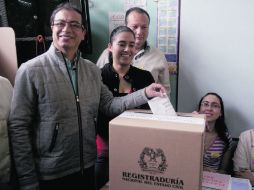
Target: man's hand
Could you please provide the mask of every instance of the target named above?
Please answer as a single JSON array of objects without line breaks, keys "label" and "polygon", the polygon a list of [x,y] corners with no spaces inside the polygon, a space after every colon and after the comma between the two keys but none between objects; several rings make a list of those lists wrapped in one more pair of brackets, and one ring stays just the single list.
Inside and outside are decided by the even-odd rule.
[{"label": "man's hand", "polygon": [[165,94],[166,96],[166,91],[164,87],[161,84],[153,83],[152,84],[146,87],[145,89],[145,93],[147,97],[147,98],[151,98],[159,96],[160,97],[164,96]]}]

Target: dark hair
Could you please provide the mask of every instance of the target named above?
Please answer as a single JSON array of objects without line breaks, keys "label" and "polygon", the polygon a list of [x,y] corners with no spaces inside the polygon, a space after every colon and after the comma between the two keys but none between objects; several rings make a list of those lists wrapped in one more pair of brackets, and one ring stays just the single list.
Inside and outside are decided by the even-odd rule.
[{"label": "dark hair", "polygon": [[147,11],[139,7],[133,7],[129,9],[128,9],[125,14],[125,25],[127,25],[128,21],[128,17],[130,13],[135,12],[142,14],[144,14],[148,17],[149,23],[150,25],[150,17]]},{"label": "dark hair", "polygon": [[[120,33],[124,32],[128,32],[132,34],[134,37],[135,39],[135,34],[129,27],[125,26],[119,26],[114,29],[112,31],[110,35],[110,39],[109,40],[110,44],[112,44],[114,40],[115,36],[116,36]],[[112,52],[109,52],[109,58],[108,56],[109,60],[109,63],[113,63]]]},{"label": "dark hair", "polygon": [[201,105],[201,104],[203,100],[206,96],[211,95],[215,96],[219,99],[221,108],[221,116],[216,120],[215,125],[215,130],[219,137],[226,143],[226,147],[225,150],[227,149],[229,145],[229,141],[227,136],[226,134],[228,133],[228,129],[225,122],[224,105],[222,98],[216,93],[212,92],[209,92],[203,96],[199,102],[199,103],[198,107],[200,111]]},{"label": "dark hair", "polygon": [[50,25],[52,25],[54,21],[55,17],[55,16],[59,11],[63,10],[67,10],[74,11],[81,15],[81,22],[83,26],[86,26],[85,19],[83,19],[82,11],[79,9],[74,5],[69,2],[64,2],[66,3],[62,3],[57,6],[53,11],[50,18]]}]

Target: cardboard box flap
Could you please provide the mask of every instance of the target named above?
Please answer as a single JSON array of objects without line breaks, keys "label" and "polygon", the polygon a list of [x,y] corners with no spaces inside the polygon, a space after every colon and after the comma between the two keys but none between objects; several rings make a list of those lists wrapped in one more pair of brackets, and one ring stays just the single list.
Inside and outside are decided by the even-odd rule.
[{"label": "cardboard box flap", "polygon": [[[205,121],[205,116],[203,115],[197,115],[197,117],[194,115],[190,115],[186,114],[183,116],[175,116],[155,115],[148,112],[143,112],[143,113],[139,111],[138,112],[132,111],[126,111],[120,115],[116,118],[110,121],[111,126],[118,126],[119,124],[124,125],[131,127],[141,127],[148,128],[161,129],[180,130],[194,132],[202,132],[204,131]],[[143,125],[145,121],[146,125]]]}]

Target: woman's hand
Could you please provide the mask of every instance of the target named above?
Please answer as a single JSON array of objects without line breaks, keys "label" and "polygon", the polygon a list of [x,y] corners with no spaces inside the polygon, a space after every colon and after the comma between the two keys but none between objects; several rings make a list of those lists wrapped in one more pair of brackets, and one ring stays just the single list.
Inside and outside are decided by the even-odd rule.
[{"label": "woman's hand", "polygon": [[148,98],[150,99],[151,98],[160,96],[158,97],[164,97],[162,96],[166,95],[166,91],[164,87],[161,84],[153,83],[152,84],[146,87],[145,89],[145,93],[147,97]]}]

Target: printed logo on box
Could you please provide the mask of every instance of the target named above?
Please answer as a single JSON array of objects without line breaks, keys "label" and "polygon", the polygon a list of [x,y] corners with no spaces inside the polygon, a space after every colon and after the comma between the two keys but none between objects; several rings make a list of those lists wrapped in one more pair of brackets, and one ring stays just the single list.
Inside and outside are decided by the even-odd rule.
[{"label": "printed logo on box", "polygon": [[167,167],[166,158],[164,153],[162,149],[158,149],[160,148],[154,150],[154,149],[147,147],[145,147],[140,155],[140,159],[138,162],[140,166],[142,171],[148,172],[152,174],[159,173],[163,173],[166,171]]}]

